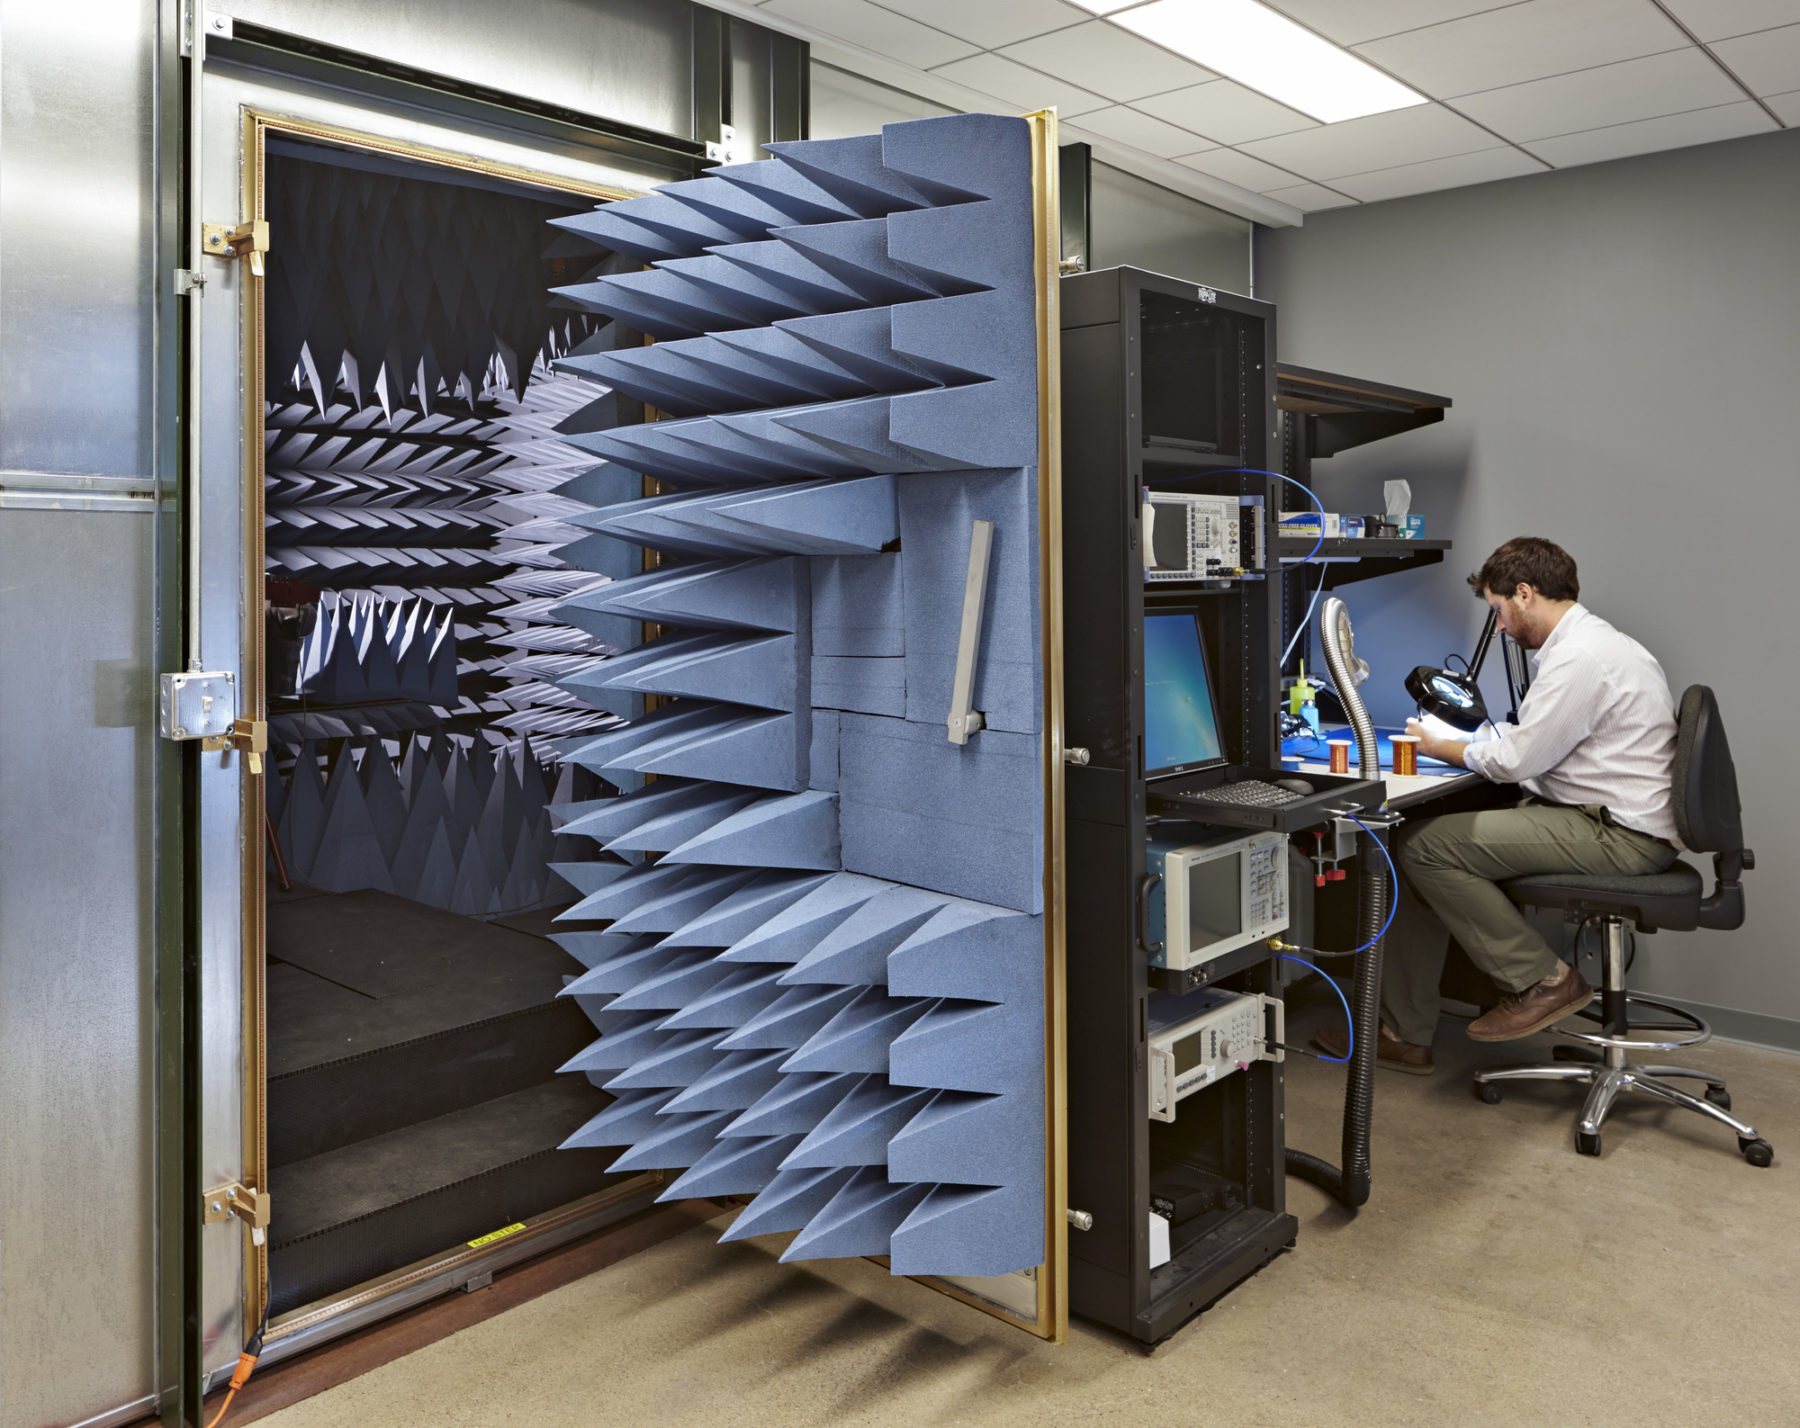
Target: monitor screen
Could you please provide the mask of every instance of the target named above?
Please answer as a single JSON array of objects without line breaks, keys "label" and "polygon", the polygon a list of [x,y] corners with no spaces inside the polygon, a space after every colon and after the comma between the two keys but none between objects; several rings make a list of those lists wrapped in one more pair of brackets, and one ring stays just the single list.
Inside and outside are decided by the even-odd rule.
[{"label": "monitor screen", "polygon": [[1224,761],[1216,712],[1196,613],[1190,610],[1178,612],[1148,612],[1145,617],[1145,766],[1148,776]]}]

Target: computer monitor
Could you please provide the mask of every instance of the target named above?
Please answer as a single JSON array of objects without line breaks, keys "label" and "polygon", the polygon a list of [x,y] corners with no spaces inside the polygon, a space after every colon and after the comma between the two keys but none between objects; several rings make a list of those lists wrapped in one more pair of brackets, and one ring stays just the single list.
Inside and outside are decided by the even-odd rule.
[{"label": "computer monitor", "polygon": [[1223,764],[1225,760],[1197,610],[1147,610],[1144,621],[1145,671],[1145,776],[1155,778]]}]

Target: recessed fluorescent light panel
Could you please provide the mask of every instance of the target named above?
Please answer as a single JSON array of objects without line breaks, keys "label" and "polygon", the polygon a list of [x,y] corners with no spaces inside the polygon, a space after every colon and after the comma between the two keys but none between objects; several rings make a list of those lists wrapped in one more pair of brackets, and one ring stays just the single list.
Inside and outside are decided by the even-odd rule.
[{"label": "recessed fluorescent light panel", "polygon": [[1358,58],[1253,0],[1159,0],[1112,16],[1116,24],[1326,124],[1427,103],[1427,99]]}]

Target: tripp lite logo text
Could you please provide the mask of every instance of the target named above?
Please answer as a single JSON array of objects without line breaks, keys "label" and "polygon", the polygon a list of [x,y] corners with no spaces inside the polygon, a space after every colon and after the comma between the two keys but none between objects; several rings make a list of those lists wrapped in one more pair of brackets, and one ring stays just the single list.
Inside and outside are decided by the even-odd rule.
[{"label": "tripp lite logo text", "polygon": [[1202,286],[1196,289],[1196,295],[1198,300],[1204,303],[1215,304],[1217,300],[1217,294],[1215,290]]}]

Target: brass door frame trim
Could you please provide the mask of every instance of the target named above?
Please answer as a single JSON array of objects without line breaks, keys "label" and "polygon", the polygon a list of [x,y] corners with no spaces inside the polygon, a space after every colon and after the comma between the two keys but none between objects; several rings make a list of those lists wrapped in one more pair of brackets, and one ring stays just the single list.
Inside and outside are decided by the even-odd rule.
[{"label": "brass door frame trim", "polygon": [[[241,358],[244,543],[241,699],[249,706],[249,717],[267,720],[264,600],[265,366],[265,277],[245,262],[240,267],[243,289]],[[243,831],[242,1008],[244,1067],[243,1183],[267,1191],[266,898],[265,778],[273,773],[271,757],[262,776],[241,768],[240,820]],[[242,222],[265,222],[266,139],[273,133],[605,201],[641,196],[634,192],[245,106],[241,107]],[[267,1236],[245,1256],[246,1328],[260,1321],[269,1293]],[[663,1182],[661,1172],[650,1172],[616,1187],[623,1193],[650,1191]],[[265,262],[282,262],[281,235],[275,234]]]}]

